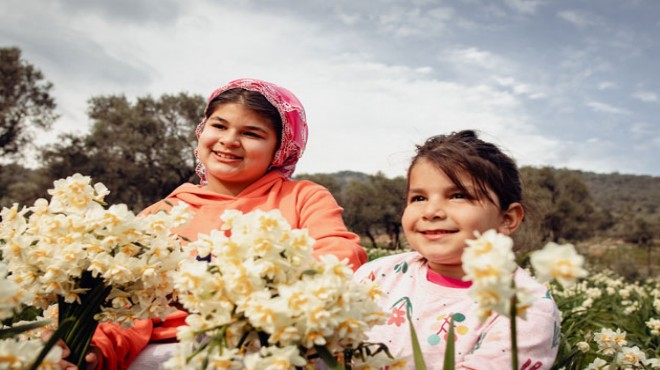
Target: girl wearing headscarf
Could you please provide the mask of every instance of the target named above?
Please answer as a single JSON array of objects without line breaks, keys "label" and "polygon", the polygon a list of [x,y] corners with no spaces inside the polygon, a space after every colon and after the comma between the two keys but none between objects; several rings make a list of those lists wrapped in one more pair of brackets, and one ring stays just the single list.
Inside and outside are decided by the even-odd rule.
[{"label": "girl wearing headscarf", "polygon": [[[298,99],[289,91],[272,83],[253,79],[239,79],[217,89],[209,97],[204,118],[196,130],[198,141],[196,156],[199,161],[197,172],[202,181],[198,185],[187,183],[180,186],[163,200],[145,209],[141,214],[150,214],[184,201],[193,213],[193,218],[187,225],[175,230],[177,234],[194,241],[199,233],[207,234],[221,226],[220,216],[227,208],[247,212],[258,209],[265,211],[278,209],[293,227],[307,229],[311,237],[315,239],[314,250],[315,255],[333,254],[342,259],[346,258],[355,270],[367,261],[366,253],[359,245],[359,237],[347,230],[341,217],[342,210],[326,187],[307,181],[295,181],[290,178],[304,150],[308,135],[304,109]],[[176,329],[185,323],[186,311],[177,311],[163,320],[138,320],[132,329],[122,329],[116,325],[104,323],[99,325],[92,342],[99,368],[110,369],[125,369],[150,344],[131,368],[145,368],[145,363],[160,364],[168,346],[157,344],[176,342]]]}]

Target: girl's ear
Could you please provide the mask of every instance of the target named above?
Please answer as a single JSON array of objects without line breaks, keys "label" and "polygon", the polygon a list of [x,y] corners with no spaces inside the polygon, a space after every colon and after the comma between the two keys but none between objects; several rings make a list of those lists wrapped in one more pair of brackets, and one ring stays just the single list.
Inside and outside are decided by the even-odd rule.
[{"label": "girl's ear", "polygon": [[498,232],[505,235],[510,236],[518,229],[522,222],[524,218],[524,208],[519,202],[515,202],[510,204],[507,210],[503,212],[501,223]]}]

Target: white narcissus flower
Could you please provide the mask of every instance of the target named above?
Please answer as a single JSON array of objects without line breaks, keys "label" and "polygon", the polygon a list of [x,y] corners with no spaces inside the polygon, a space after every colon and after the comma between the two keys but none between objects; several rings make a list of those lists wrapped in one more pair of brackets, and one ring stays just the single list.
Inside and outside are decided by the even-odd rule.
[{"label": "white narcissus flower", "polygon": [[523,318],[521,319],[526,319],[526,313],[528,308],[535,302],[537,298],[526,291],[521,289],[516,289],[516,316]]},{"label": "white narcissus flower", "polygon": [[475,299],[479,304],[479,317],[482,322],[488,318],[494,311],[505,316],[510,317],[511,302],[511,298],[515,292],[508,284],[481,284],[477,285],[473,283],[468,292],[469,296]]},{"label": "white narcissus flower", "polygon": [[3,221],[0,224],[0,238],[9,242],[24,232],[28,224],[24,218],[29,209],[23,206],[19,211],[19,206],[16,202],[9,208],[3,208],[0,212],[0,219]]},{"label": "white narcissus flower", "polygon": [[590,350],[590,346],[587,342],[581,341],[577,343],[576,346],[578,349],[580,351],[584,353],[588,352]]},{"label": "white narcissus flower", "polygon": [[637,301],[630,301],[627,303],[623,303],[621,304],[625,306],[624,313],[626,315],[630,315],[638,311],[641,307],[639,302]]},{"label": "white narcissus flower", "polygon": [[660,320],[658,319],[652,318],[645,322],[645,323],[648,328],[651,329],[651,334],[654,335],[660,335]]},{"label": "white narcissus flower", "polygon": [[[28,369],[32,363],[43,348],[45,343],[38,339],[32,340],[15,341],[11,339],[0,340],[0,369]],[[60,368],[57,362],[62,359],[62,348],[58,346],[53,346],[45,358],[37,368],[40,370],[55,370]]]},{"label": "white narcissus flower", "polygon": [[601,297],[602,295],[602,291],[600,288],[596,287],[586,288],[585,294],[590,298],[593,299],[597,299]]},{"label": "white narcissus flower", "polygon": [[466,240],[467,246],[462,253],[462,266],[466,276],[462,279],[473,281],[467,293],[479,303],[479,318],[483,321],[494,311],[510,318],[511,299],[516,293],[512,286],[513,274],[517,266],[515,262],[515,256],[512,250],[513,242],[510,237],[498,233],[494,230],[489,230],[482,234],[475,232],[476,240]]},{"label": "white narcissus flower", "polygon": [[632,347],[623,347],[619,353],[617,353],[615,360],[617,364],[622,366],[627,369],[633,366],[637,367],[646,360],[646,356],[644,352],[640,350],[637,346]]},{"label": "white narcissus flower", "polygon": [[597,344],[600,352],[606,355],[612,355],[621,350],[621,348],[627,344],[626,337],[626,332],[619,329],[615,331],[611,329],[607,328],[603,328],[602,330],[594,334],[594,340]]},{"label": "white narcissus flower", "polygon": [[462,257],[462,267],[466,274],[463,280],[470,280],[474,283],[506,283],[511,281],[513,272],[516,268],[515,260],[515,256],[512,250],[513,246],[513,241],[510,237],[498,233],[494,230],[489,230],[482,234],[476,233],[476,240],[466,240],[467,247],[464,249]]},{"label": "white narcissus flower", "polygon": [[585,369],[586,370],[600,370],[604,369],[607,364],[608,366],[608,362],[600,358],[595,358],[593,362],[588,365]]},{"label": "white narcissus flower", "polygon": [[660,369],[660,358],[652,358],[648,359],[643,362],[647,367],[647,368],[654,369]]},{"label": "white narcissus flower", "polygon": [[593,304],[593,299],[591,298],[587,298],[581,303],[581,307],[587,309],[591,308]]},{"label": "white narcissus flower", "polygon": [[572,244],[567,244],[561,245],[551,242],[546,244],[543,249],[532,252],[530,256],[530,261],[534,269],[537,279],[542,282],[549,281],[555,279],[564,286],[569,286],[575,283],[577,279],[587,276],[587,271],[583,269],[584,257],[578,254]]},{"label": "white narcissus flower", "polygon": [[28,293],[18,288],[19,287],[14,281],[7,279],[8,271],[7,265],[4,261],[0,260],[0,278],[3,282],[0,288],[0,321],[13,316],[14,310],[18,310],[23,301],[29,299]]}]

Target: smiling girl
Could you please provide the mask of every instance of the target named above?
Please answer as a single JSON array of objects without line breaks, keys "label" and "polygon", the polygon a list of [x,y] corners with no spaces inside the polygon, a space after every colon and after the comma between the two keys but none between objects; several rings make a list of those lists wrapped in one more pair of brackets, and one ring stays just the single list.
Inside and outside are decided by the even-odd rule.
[{"label": "smiling girl", "polygon": [[[418,336],[427,366],[432,369],[442,369],[450,319],[454,318],[456,369],[511,369],[510,323],[508,318],[493,313],[483,324],[479,319],[478,304],[466,293],[472,282],[463,280],[464,275],[461,259],[467,240],[475,238],[475,232],[483,233],[491,228],[504,235],[513,235],[523,221],[524,213],[520,175],[514,161],[503,153],[494,145],[480,140],[473,131],[463,131],[433,137],[417,148],[417,152],[408,171],[407,204],[402,217],[402,226],[407,240],[414,252],[380,258],[361,267],[355,274],[355,280],[370,279],[378,283],[384,293],[380,307],[391,314],[385,325],[375,327],[368,333],[371,340],[385,343],[393,355],[412,356],[410,329],[407,322],[409,313]],[[557,307],[544,286],[538,283],[522,269],[518,268],[514,277],[516,286],[524,289],[537,298],[526,312],[527,320],[517,319],[519,365],[522,370],[549,369],[552,365],[559,345],[559,319]],[[410,369],[414,368],[413,360],[409,360]]]},{"label": "smiling girl", "polygon": [[[307,127],[304,109],[298,99],[289,91],[272,83],[251,79],[240,79],[231,82],[213,92],[208,100],[203,119],[197,128],[198,143],[196,153],[199,162],[197,172],[201,179],[200,184],[183,184],[163,200],[147,208],[141,214],[154,213],[182,202],[187,203],[194,216],[189,224],[173,231],[190,240],[196,240],[199,233],[207,234],[221,226],[220,214],[229,209],[247,212],[259,209],[265,211],[278,209],[293,228],[308,230],[310,236],[315,239],[314,250],[315,255],[333,254],[342,259],[347,259],[355,270],[366,261],[366,253],[359,245],[359,237],[346,229],[341,216],[342,210],[326,187],[307,181],[295,181],[290,178],[307,142]],[[92,341],[94,354],[87,358],[92,368],[116,369],[143,369],[158,368],[173,349],[177,328],[185,324],[186,312],[177,311],[164,321],[139,320],[133,329],[123,330],[118,325],[100,324]]]}]

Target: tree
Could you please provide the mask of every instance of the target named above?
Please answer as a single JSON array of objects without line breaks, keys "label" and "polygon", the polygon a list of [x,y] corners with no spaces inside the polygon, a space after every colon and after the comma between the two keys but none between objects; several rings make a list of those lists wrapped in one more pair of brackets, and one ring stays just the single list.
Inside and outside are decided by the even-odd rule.
[{"label": "tree", "polygon": [[33,204],[36,199],[41,198],[47,198],[47,193],[48,185],[53,185],[47,183],[44,179],[40,171],[27,168],[15,163],[11,163],[4,165],[0,164],[0,207],[11,207],[13,203],[28,206]]},{"label": "tree", "polygon": [[528,167],[523,167],[520,169],[523,186],[523,198],[525,209],[525,217],[519,231],[514,234],[515,247],[522,255],[533,250],[541,248],[542,244],[550,239],[550,233],[544,229],[544,220],[547,214],[551,213],[553,206],[553,199],[556,194],[556,183],[553,171],[548,167],[539,169]]},{"label": "tree", "polygon": [[399,177],[390,180],[381,173],[374,175],[369,175],[366,180],[351,180],[342,191],[343,206],[345,209],[344,218],[348,228],[370,239],[372,247],[376,247],[376,236],[383,233],[388,235],[390,242],[390,248],[394,249],[400,247],[401,226],[400,222],[405,203],[405,178]]},{"label": "tree", "polygon": [[406,203],[406,180],[402,177],[398,177],[390,179],[379,172],[375,175],[369,176],[369,180],[373,186],[378,197],[380,218],[379,221],[389,238],[390,242],[390,248],[397,249],[401,246],[401,242],[400,238],[402,230],[401,219]]},{"label": "tree", "polygon": [[200,95],[191,96],[184,93],[176,95],[162,95],[159,100],[149,96],[138,98],[133,105],[125,96],[102,96],[90,98],[88,113],[93,124],[88,136],[63,135],[59,144],[48,146],[42,155],[48,175],[53,179],[65,177],[77,172],[91,176],[93,181],[104,183],[112,193],[105,199],[111,203],[125,203],[135,212],[163,198],[183,182],[194,180],[196,138],[194,131],[202,116],[204,100]]},{"label": "tree", "polygon": [[379,218],[378,200],[379,195],[368,181],[351,180],[346,186],[343,191],[344,209],[344,221],[349,229],[359,234],[367,237],[370,241],[372,247],[377,247],[376,236],[372,228],[378,224]]},{"label": "tree", "polygon": [[50,82],[45,81],[42,73],[32,65],[21,59],[21,49],[14,48],[0,48],[0,155],[5,158],[17,155],[30,143],[34,135],[33,128],[49,129],[57,116],[54,111],[56,104],[50,93],[52,86]]},{"label": "tree", "polygon": [[642,218],[636,218],[633,224],[628,226],[629,231],[626,236],[625,240],[629,242],[634,243],[643,248],[646,249],[647,255],[647,266],[648,276],[652,276],[652,261],[651,256],[654,243],[654,239],[658,233],[651,223]]},{"label": "tree", "polygon": [[594,231],[593,225],[591,221],[594,213],[594,208],[592,198],[589,190],[586,184],[576,172],[563,170],[558,172],[556,176],[558,187],[554,200],[554,209],[547,217],[554,240],[570,240],[574,241],[583,240],[592,236]]}]

